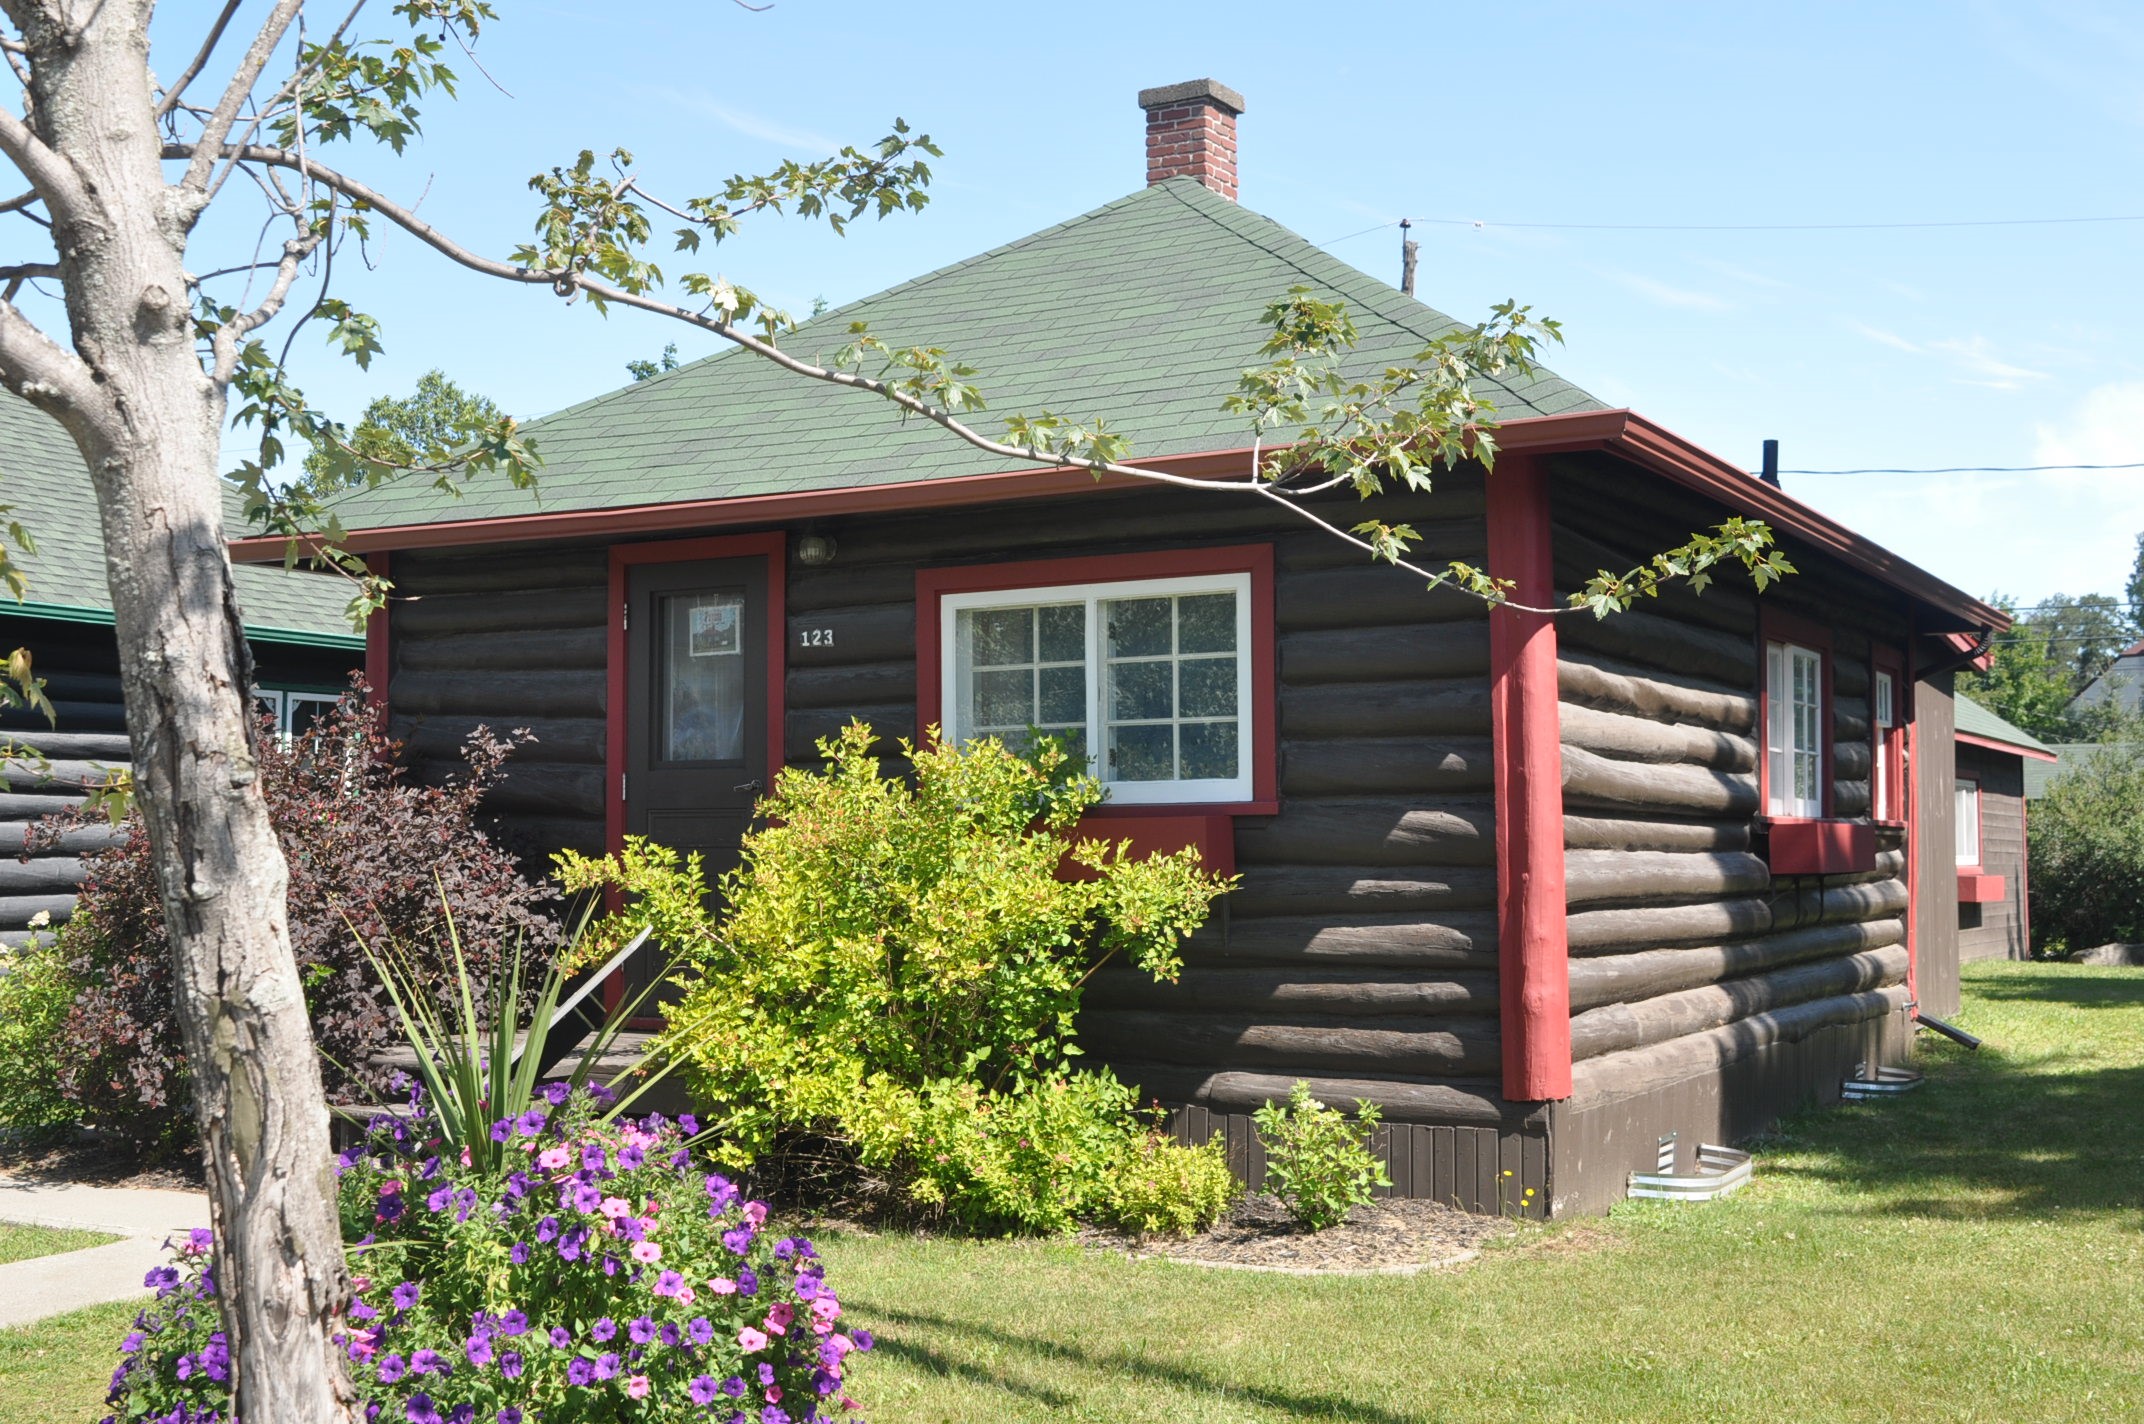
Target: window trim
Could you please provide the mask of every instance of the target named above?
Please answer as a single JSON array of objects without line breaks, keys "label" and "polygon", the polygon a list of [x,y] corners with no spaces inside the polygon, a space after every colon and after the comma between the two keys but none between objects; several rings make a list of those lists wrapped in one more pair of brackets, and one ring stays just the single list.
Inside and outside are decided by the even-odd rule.
[{"label": "window trim", "polygon": [[[1826,820],[1832,817],[1835,793],[1834,650],[1830,632],[1818,623],[1766,609],[1760,619],[1758,642],[1758,773],[1760,814],[1768,821]],[[1771,782],[1771,719],[1770,650],[1773,644],[1797,647],[1817,655],[1819,670],[1818,720],[1819,792],[1816,814],[1774,812]]]},{"label": "window trim", "polygon": [[[1981,779],[1977,777],[1957,777],[1954,782],[1953,809],[1953,838],[1957,869],[1962,874],[1978,875],[1983,873],[1985,848],[1984,789]],[[1973,852],[1970,858],[1964,855],[1959,846],[1963,826],[1957,815],[1959,795],[1969,787],[1972,792],[1972,806]]]},{"label": "window trim", "polygon": [[[1870,818],[1892,825],[1905,825],[1911,822],[1911,789],[1908,785],[1905,749],[1907,728],[1912,719],[1911,686],[1906,680],[1904,658],[1897,650],[1881,645],[1874,645],[1870,657],[1870,739],[1871,767]],[[1880,675],[1891,678],[1893,691],[1893,721],[1888,738],[1876,715],[1876,678]],[[1878,804],[1876,774],[1879,765],[1891,790],[1890,806]]]},{"label": "window trim", "polygon": [[267,704],[274,709],[277,737],[286,747],[296,740],[290,722],[293,698],[322,703],[331,708],[339,702],[347,689],[333,689],[317,684],[309,685],[255,685],[253,695],[256,702]]},{"label": "window trim", "polygon": [[1274,620],[1272,545],[1258,544],[919,569],[916,575],[917,730],[944,724],[951,669],[948,623],[961,595],[1025,592],[1233,574],[1248,576],[1248,639],[1245,645],[1250,694],[1241,711],[1248,722],[1249,798],[1205,802],[1174,796],[1166,800],[1126,801],[1118,789],[1089,816],[1152,815],[1196,809],[1203,814],[1266,815],[1277,814],[1277,642]]}]

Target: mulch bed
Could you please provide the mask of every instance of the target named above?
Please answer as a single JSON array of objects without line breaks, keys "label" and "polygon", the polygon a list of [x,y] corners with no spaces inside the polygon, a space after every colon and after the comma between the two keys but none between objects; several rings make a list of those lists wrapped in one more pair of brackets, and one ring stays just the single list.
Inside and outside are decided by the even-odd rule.
[{"label": "mulch bed", "polygon": [[1428,1200],[1390,1198],[1356,1210],[1343,1225],[1315,1233],[1295,1223],[1275,1197],[1263,1194],[1244,1197],[1230,1218],[1194,1238],[1157,1236],[1141,1239],[1110,1231],[1084,1230],[1079,1239],[1091,1248],[1126,1252],[1135,1259],[1166,1259],[1204,1266],[1308,1274],[1339,1273],[1407,1273],[1471,1260],[1483,1242],[1514,1230],[1510,1222],[1472,1214]]},{"label": "mulch bed", "polygon": [[205,1184],[198,1156],[190,1156],[177,1160],[146,1165],[137,1154],[116,1144],[89,1140],[34,1147],[0,1140],[0,1175],[23,1180],[76,1182],[108,1187],[201,1190]]}]

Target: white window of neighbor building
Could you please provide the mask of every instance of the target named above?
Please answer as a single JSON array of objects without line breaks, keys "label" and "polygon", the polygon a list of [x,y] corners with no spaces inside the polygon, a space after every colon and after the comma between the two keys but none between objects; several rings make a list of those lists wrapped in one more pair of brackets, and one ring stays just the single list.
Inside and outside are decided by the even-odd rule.
[{"label": "white window of neighbor building", "polygon": [[1816,818],[1824,814],[1823,784],[1826,773],[1823,739],[1823,654],[1789,642],[1767,644],[1766,750],[1767,754],[1768,814],[1778,817]]},{"label": "white window of neighbor building", "polygon": [[1955,816],[1956,860],[1960,866],[1978,866],[1981,862],[1981,808],[1980,787],[1978,781],[1960,779],[1955,785]]},{"label": "white window of neighbor building", "polygon": [[1251,799],[1253,783],[1250,578],[1246,572],[1186,577],[949,594],[942,598],[945,732],[949,742],[993,735],[1015,745],[1032,727],[1061,735],[1085,756],[1115,803],[1235,802]]},{"label": "white window of neighbor building", "polygon": [[255,688],[256,702],[274,719],[275,729],[280,739],[287,744],[310,729],[313,724],[332,711],[340,699],[340,694],[315,690],[297,689]]}]

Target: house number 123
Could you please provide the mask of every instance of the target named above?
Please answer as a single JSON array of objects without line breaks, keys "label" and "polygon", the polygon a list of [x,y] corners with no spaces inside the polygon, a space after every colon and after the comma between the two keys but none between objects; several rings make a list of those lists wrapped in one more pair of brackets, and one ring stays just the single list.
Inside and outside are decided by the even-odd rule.
[{"label": "house number 123", "polygon": [[834,631],[830,628],[808,628],[799,630],[799,647],[815,647],[832,646],[834,642]]}]

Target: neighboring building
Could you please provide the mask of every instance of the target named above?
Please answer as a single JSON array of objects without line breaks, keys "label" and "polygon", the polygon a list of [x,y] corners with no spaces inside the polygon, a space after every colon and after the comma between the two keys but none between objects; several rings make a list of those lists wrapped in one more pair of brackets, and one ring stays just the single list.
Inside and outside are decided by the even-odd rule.
[{"label": "neighboring building", "polygon": [[[58,715],[56,725],[35,713],[0,713],[0,731],[50,758],[44,773],[24,761],[9,764],[0,797],[0,944],[21,944],[39,914],[56,923],[71,914],[83,854],[110,843],[112,832],[98,827],[70,832],[62,844],[26,862],[18,857],[25,833],[36,819],[82,799],[67,788],[102,778],[100,768],[125,767],[129,754],[110,599],[94,495],[74,443],[56,422],[16,396],[0,395],[0,498],[34,537],[37,552],[18,560],[29,578],[28,601],[18,604],[0,597],[0,653],[26,647]],[[320,705],[333,703],[361,662],[363,645],[342,615],[351,593],[341,579],[273,568],[238,567],[237,587],[261,697],[285,731],[303,726]]]},{"label": "neighboring building", "polygon": [[[1698,596],[1679,586],[1625,616],[1550,620],[1423,588],[1260,499],[1002,464],[866,397],[843,396],[732,352],[614,392],[541,421],[542,502],[484,483],[452,503],[393,487],[351,498],[341,518],[404,595],[373,627],[368,672],[423,773],[438,774],[476,722],[537,731],[489,803],[532,848],[604,849],[637,832],[731,863],[759,792],[782,763],[812,760],[814,739],[859,716],[889,739],[941,725],[955,738],[1042,725],[1079,733],[1112,795],[1096,819],[1149,849],[1193,844],[1243,883],[1188,946],[1180,984],[1109,973],[1092,984],[1081,1032],[1090,1052],[1172,1105],[1187,1136],[1225,1132],[1247,1176],[1260,1166],[1248,1114],[1305,1078],[1329,1099],[1379,1102],[1395,1190],[1493,1212],[1531,1188],[1557,1212],[1604,1209],[1674,1133],[1685,1161],[1910,1050],[1912,999],[1941,1014],[1958,1002],[1951,677],[2008,619],[1686,440],[1548,374],[1486,387],[1504,422],[1494,475],[1470,467],[1379,506],[1423,532],[1425,560],[1480,560],[1534,604],[1737,513],[1768,520],[1800,573],[1761,598],[1738,576]],[[1250,434],[1219,406],[1264,339],[1260,311],[1298,283],[1344,300],[1362,332],[1355,370],[1405,361],[1453,322],[1234,203],[1236,95],[1204,81],[1146,94],[1150,186],[1092,212],[821,317],[784,341],[796,351],[832,350],[856,319],[889,341],[940,344],[977,367],[993,408],[1107,416],[1151,466],[1187,477],[1244,477]],[[1315,505],[1350,524],[1362,506],[1338,493]]]},{"label": "neighboring building", "polygon": [[2134,715],[2144,712],[2144,639],[2126,648],[2099,676],[2070,702],[2070,711],[2077,712],[2103,707],[2111,703],[2127,714]]},{"label": "neighboring building", "polygon": [[2052,761],[2026,760],[2023,769],[2024,796],[2028,803],[2042,799],[2053,782],[2093,754],[2116,744],[2094,742],[2046,744],[2053,757]]},{"label": "neighboring building", "polygon": [[1957,865],[1960,960],[2031,957],[2027,854],[2028,821],[2026,781],[2028,765],[2054,767],[2057,752],[1962,694],[1955,696],[1955,792],[1954,835]]}]

